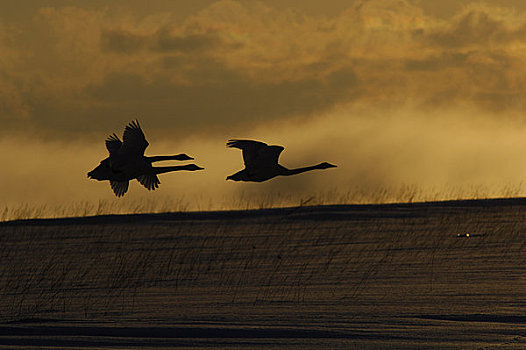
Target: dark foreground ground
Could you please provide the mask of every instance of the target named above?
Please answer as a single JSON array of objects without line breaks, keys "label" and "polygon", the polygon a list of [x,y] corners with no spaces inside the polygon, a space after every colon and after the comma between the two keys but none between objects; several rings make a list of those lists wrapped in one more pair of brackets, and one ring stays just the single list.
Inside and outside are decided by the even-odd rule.
[{"label": "dark foreground ground", "polygon": [[196,347],[258,348],[455,349],[526,349],[526,199],[445,202],[421,204],[311,207],[250,211],[113,216],[0,223],[0,348],[150,348]]}]

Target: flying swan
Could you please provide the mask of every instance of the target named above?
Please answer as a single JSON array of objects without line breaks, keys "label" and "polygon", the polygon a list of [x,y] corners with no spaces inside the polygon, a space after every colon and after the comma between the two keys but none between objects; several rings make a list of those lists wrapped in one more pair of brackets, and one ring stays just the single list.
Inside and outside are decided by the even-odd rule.
[{"label": "flying swan", "polygon": [[270,146],[262,142],[250,140],[238,140],[234,139],[227,142],[227,147],[236,148],[241,149],[245,165],[245,169],[227,177],[226,180],[256,182],[262,182],[278,176],[284,176],[293,175],[317,169],[324,169],[336,167],[335,165],[325,162],[315,165],[301,168],[291,169],[286,168],[278,163],[279,156],[285,147],[274,145]]},{"label": "flying swan", "polygon": [[148,190],[154,190],[159,187],[160,182],[157,176],[159,174],[175,171],[185,170],[190,171],[201,170],[204,169],[194,164],[190,164],[179,166],[153,167],[152,162],[168,160],[177,160],[182,161],[194,159],[185,154],[181,154],[169,156],[144,156],[144,153],[149,144],[147,141],[137,119],[129,123],[125,128],[122,142],[115,133],[109,136],[105,141],[109,156],[100,162],[98,166],[87,174],[88,178],[102,181],[109,180],[111,188],[117,197],[121,197],[127,192],[130,180],[136,179],[141,184]]}]

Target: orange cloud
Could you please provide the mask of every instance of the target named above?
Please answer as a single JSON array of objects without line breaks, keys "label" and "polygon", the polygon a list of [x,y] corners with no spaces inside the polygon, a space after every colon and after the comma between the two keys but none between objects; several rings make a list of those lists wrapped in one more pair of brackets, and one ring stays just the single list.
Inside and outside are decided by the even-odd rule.
[{"label": "orange cloud", "polygon": [[[168,13],[144,16],[132,13],[116,13],[107,9],[89,10],[73,7],[41,9],[28,26],[19,28],[15,38],[11,37],[8,46],[15,58],[2,63],[5,76],[0,86],[5,93],[4,114],[28,117],[35,127],[54,134],[62,128],[73,133],[99,129],[102,121],[115,120],[114,126],[120,125],[134,114],[148,115],[157,127],[196,130],[198,123],[223,125],[227,123],[251,125],[263,120],[301,115],[308,116],[347,103],[366,103],[389,106],[411,101],[422,104],[423,108],[455,104],[476,106],[482,110],[502,110],[523,111],[524,74],[522,46],[526,17],[520,13],[472,5],[448,20],[428,16],[417,3],[405,1],[395,3],[382,1],[357,2],[339,15],[327,18],[310,16],[289,9],[281,10],[256,2],[247,3],[226,0],[216,2],[181,22]],[[88,127],[74,127],[88,118],[94,122]]]}]

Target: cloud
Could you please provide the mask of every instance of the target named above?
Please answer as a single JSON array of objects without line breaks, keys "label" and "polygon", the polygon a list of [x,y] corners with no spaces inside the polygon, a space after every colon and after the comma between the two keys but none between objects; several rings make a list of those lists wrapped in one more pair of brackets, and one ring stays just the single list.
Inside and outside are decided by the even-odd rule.
[{"label": "cloud", "polygon": [[170,34],[167,30],[161,30],[158,37],[156,50],[157,49],[164,52],[202,52],[206,50],[211,50],[217,47],[221,46],[220,38],[213,33],[197,34],[190,34],[183,36],[178,36]]},{"label": "cloud", "polygon": [[131,54],[146,50],[172,53],[193,54],[211,50],[220,46],[224,45],[218,36],[212,33],[194,34],[193,33],[181,35],[173,34],[167,28],[162,28],[152,35],[136,34],[128,31],[111,29],[102,31],[101,38],[102,51],[109,52]]},{"label": "cloud", "polygon": [[109,8],[54,7],[39,9],[30,22],[4,29],[0,38],[0,47],[9,53],[0,64],[0,106],[4,118],[12,119],[12,127],[32,128],[57,137],[106,130],[105,122],[115,127],[138,115],[151,120],[156,128],[182,130],[186,133],[223,130],[228,126],[247,128],[273,120],[301,116],[308,118],[343,105],[354,105],[366,108],[397,108],[409,103],[420,105],[425,119],[426,110],[444,106],[475,107],[484,112],[504,111],[517,117],[525,109],[524,98],[526,71],[522,63],[526,15],[501,7],[477,5],[464,6],[451,18],[430,17],[418,1],[370,1],[354,2],[345,10],[330,17],[316,16],[259,2],[222,1],[214,2],[182,20],[169,13],[141,15],[132,11],[113,11]]},{"label": "cloud", "polygon": [[469,53],[455,52],[442,52],[441,54],[435,55],[431,55],[427,57],[419,59],[408,59],[404,61],[404,67],[408,72],[415,71],[435,71],[444,70],[445,68],[460,67],[466,64],[466,61],[469,56]]},{"label": "cloud", "polygon": [[229,68],[219,62],[211,61],[198,64],[198,69],[185,71],[183,83],[165,76],[156,76],[148,80],[140,75],[115,72],[107,75],[101,84],[89,85],[85,92],[105,110],[100,115],[108,115],[119,110],[131,113],[147,106],[144,112],[150,120],[176,128],[199,129],[206,125],[228,129],[233,127],[248,126],[261,122],[265,123],[277,118],[284,118],[295,115],[307,115],[324,109],[341,101],[347,101],[358,84],[355,73],[348,68],[333,72],[321,78],[308,78],[292,81],[270,82],[256,83],[239,72]]},{"label": "cloud", "polygon": [[140,51],[146,48],[148,38],[144,36],[140,35],[136,35],[130,32],[121,30],[104,30],[101,35],[101,44],[103,51],[111,52],[124,53],[130,54],[135,52]]},{"label": "cloud", "polygon": [[455,17],[453,21],[439,27],[429,33],[428,38],[433,43],[445,47],[460,48],[467,49],[475,47],[483,47],[504,45],[512,43],[516,41],[523,42],[526,31],[526,25],[523,18],[517,18],[514,14],[501,11],[494,11],[490,8],[484,7],[469,7],[457,17]]}]

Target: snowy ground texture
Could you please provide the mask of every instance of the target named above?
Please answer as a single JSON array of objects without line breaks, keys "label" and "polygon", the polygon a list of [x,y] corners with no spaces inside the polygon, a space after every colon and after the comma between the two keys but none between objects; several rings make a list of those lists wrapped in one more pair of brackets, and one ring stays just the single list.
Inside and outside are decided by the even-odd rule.
[{"label": "snowy ground texture", "polygon": [[240,348],[473,349],[526,349],[526,199],[498,199],[430,203],[357,206],[329,206],[243,211],[104,216],[68,219],[35,220],[0,223],[0,348],[147,348],[202,348],[207,347]]}]

